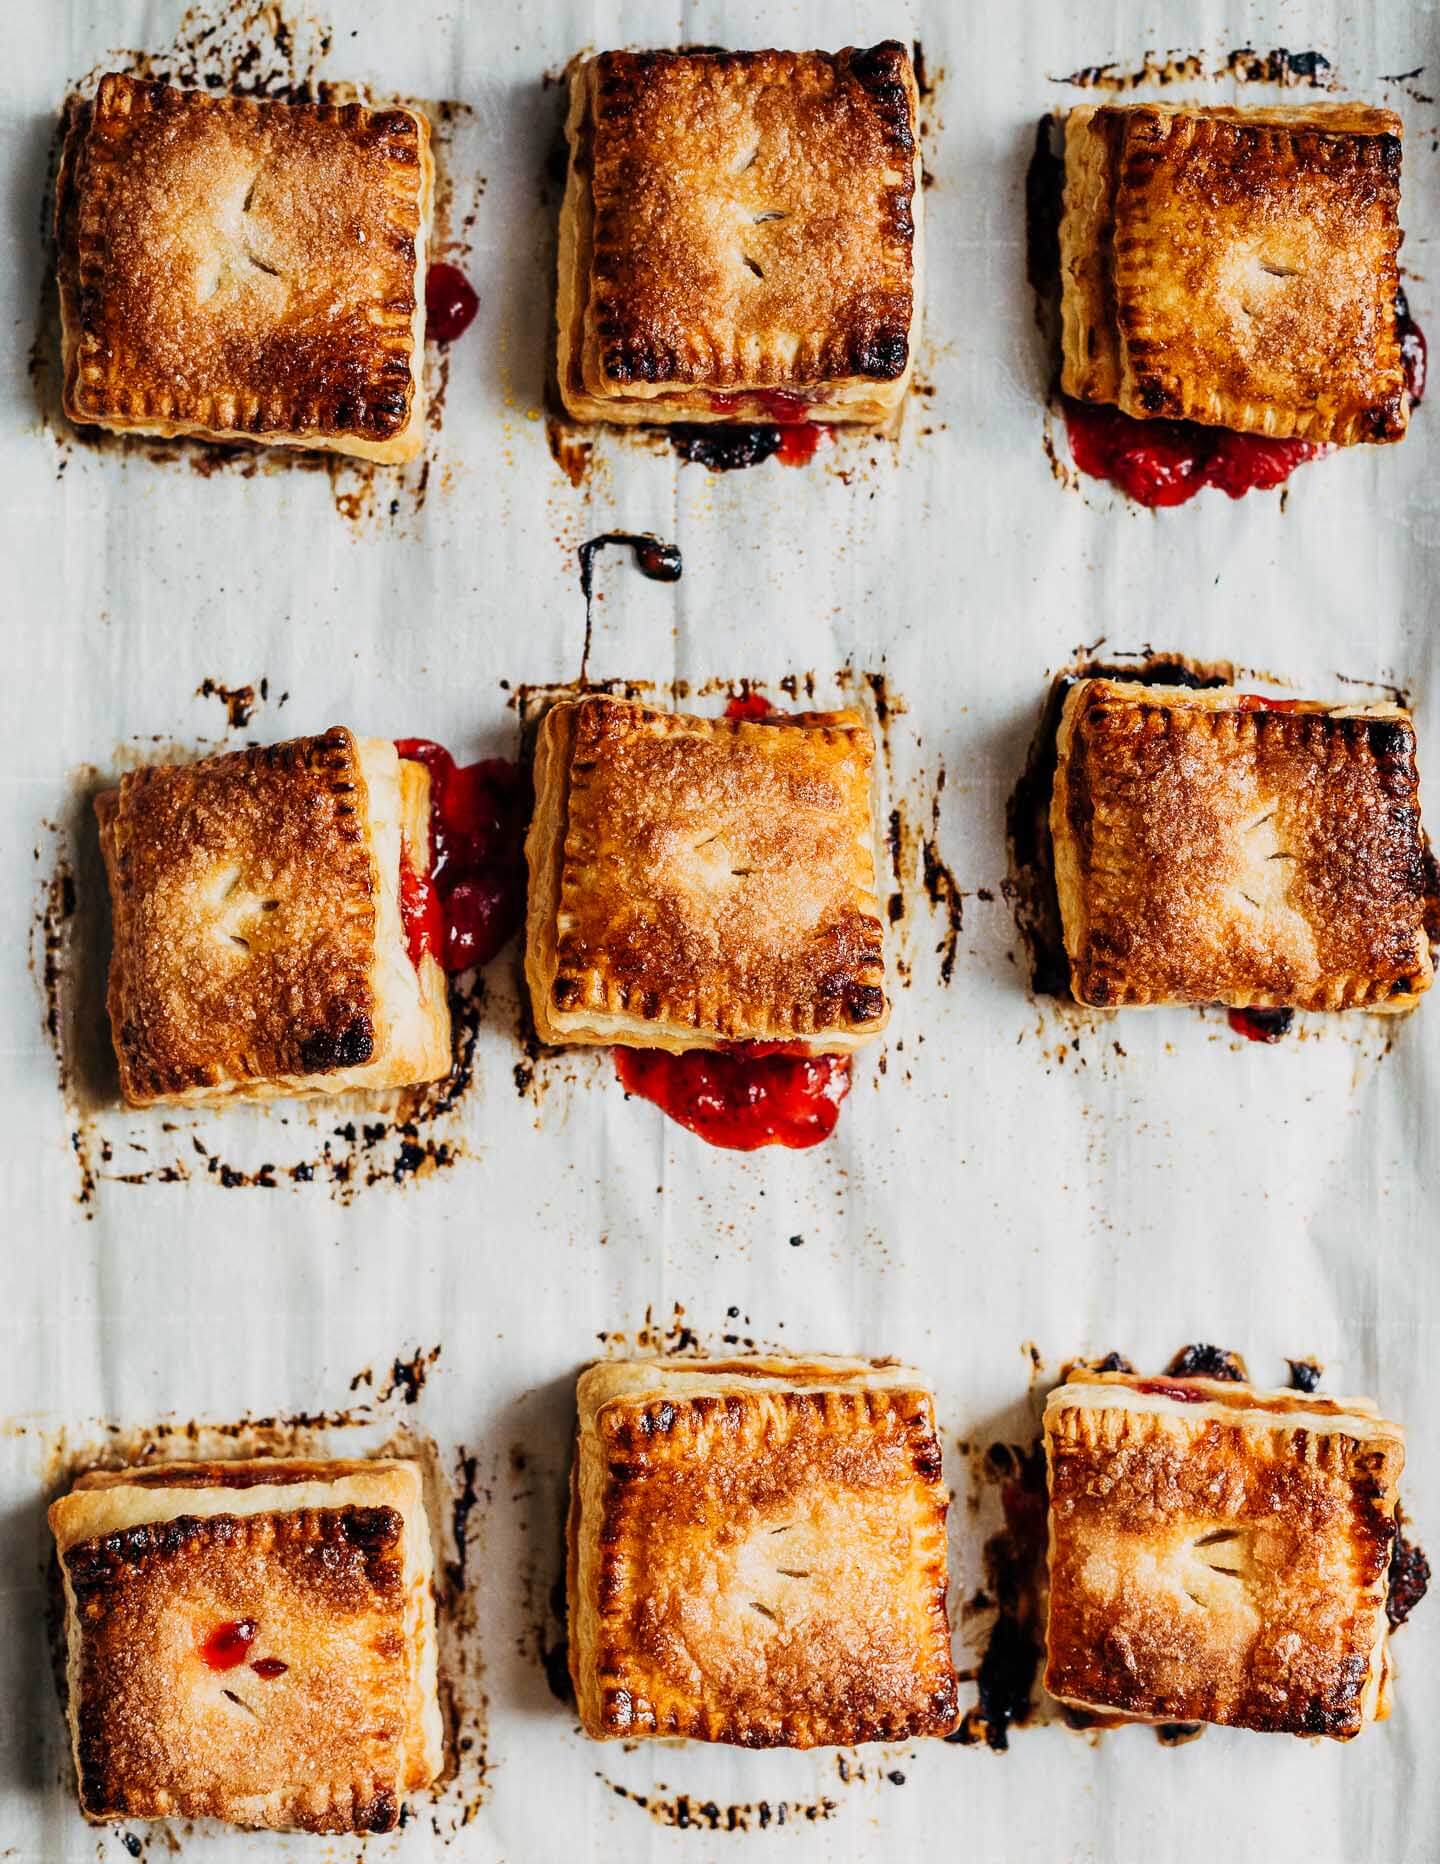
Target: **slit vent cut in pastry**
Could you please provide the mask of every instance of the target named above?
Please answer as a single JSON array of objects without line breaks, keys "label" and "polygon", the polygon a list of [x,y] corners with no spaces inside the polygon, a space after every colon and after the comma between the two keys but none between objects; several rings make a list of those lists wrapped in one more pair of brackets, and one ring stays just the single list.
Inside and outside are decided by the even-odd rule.
[{"label": "slit vent cut in pastry", "polygon": [[800,418],[891,425],[909,385],[918,315],[921,201],[917,90],[909,52],[897,42],[838,52],[607,52],[576,64],[566,131],[571,161],[561,218],[558,281],[558,378],[566,408],[580,420],[631,423],[775,420]]},{"label": "slit vent cut in pastry", "polygon": [[425,430],[424,352],[426,254],[434,186],[428,123],[413,109],[271,101],[198,92],[114,74],[102,78],[94,103],[72,103],[57,187],[56,226],[66,414],[75,422],[125,432],[324,449],[391,464],[419,454]]},{"label": "slit vent cut in pastry", "polygon": [[526,967],[537,1033],[545,1043],[601,1043],[683,1050],[750,1041],[798,1043],[815,1052],[849,1050],[879,1031],[886,1021],[882,920],[874,889],[873,736],[859,713],[799,714],[762,720],[691,718],[604,696],[557,703],[542,720],[535,759],[535,812],[526,847],[529,874]]},{"label": "slit vent cut in pastry", "polygon": [[1061,226],[1063,391],[1076,398],[1115,405],[1130,416],[1181,418],[1240,431],[1338,444],[1399,439],[1407,429],[1408,403],[1397,323],[1401,120],[1391,111],[1351,103],[1248,109],[1139,104],[1076,108],[1066,117],[1064,209]]},{"label": "slit vent cut in pastry", "polygon": [[753,1747],[843,1745],[947,1734],[958,1718],[946,1607],[946,1491],[930,1395],[909,1368],[847,1360],[746,1357],[729,1360],[662,1359],[599,1364],[581,1376],[569,1523],[568,1593],[571,1671],[584,1730],[594,1738],[681,1737]]},{"label": "slit vent cut in pastry", "polygon": [[400,1460],[348,1462],[261,1460],[149,1466],[85,1475],[49,1512],[64,1585],[68,1713],[82,1811],[91,1820],[212,1817],[238,1825],[339,1833],[385,1831],[396,1825],[405,1795],[428,1788],[443,1766],[430,1537],[418,1464]]},{"label": "slit vent cut in pastry", "polygon": [[1049,1615],[1045,1687],[1061,1701],[1086,1710],[1152,1722],[1212,1722],[1266,1731],[1347,1738],[1388,1713],[1387,1593],[1405,1439],[1366,1399],[1335,1399],[1200,1378],[1174,1379],[1076,1370],[1047,1400],[1044,1422],[1050,1498]]},{"label": "slit vent cut in pastry", "polygon": [[400,759],[388,740],[359,739],[338,726],[321,736],[206,758],[192,765],[142,767],[95,800],[114,916],[108,1006],[123,1095],[130,1105],[250,1100],[403,1086],[441,1078],[450,1068],[450,1019],[444,973],[428,950],[412,963],[402,919],[401,860],[429,872],[429,776],[422,764]]},{"label": "slit vent cut in pastry", "polygon": [[1410,1007],[1433,981],[1426,923],[1428,882],[1412,719],[1398,706],[1332,707],[1309,701],[1269,700],[1228,688],[1193,690],[1092,678],[1075,682],[1062,710],[1051,812],[1055,873],[1073,994],[1082,1003],[1103,1006],[1189,1003],[1332,1010],[1399,1011]]}]

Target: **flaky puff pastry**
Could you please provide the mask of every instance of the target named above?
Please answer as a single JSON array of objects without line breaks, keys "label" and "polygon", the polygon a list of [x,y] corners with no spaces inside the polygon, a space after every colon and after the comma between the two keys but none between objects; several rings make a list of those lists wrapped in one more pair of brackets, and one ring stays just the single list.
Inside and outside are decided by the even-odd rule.
[{"label": "flaky puff pastry", "polygon": [[1060,1700],[1085,1709],[1151,1721],[1214,1722],[1266,1731],[1348,1738],[1388,1711],[1386,1598],[1404,1444],[1400,1428],[1381,1419],[1369,1399],[1334,1399],[1205,1379],[1161,1379],[1077,1370],[1047,1400],[1044,1424],[1050,1496],[1049,1609],[1045,1687]]},{"label": "flaky puff pastry", "polygon": [[1062,710],[1051,817],[1056,881],[1075,998],[1100,1006],[1188,1003],[1393,1011],[1409,1008],[1433,981],[1426,915],[1427,873],[1412,719],[1399,706],[1331,707],[1308,701],[1270,701],[1230,689],[1192,690],[1095,679],[1077,681]]},{"label": "flaky puff pastry", "polygon": [[897,42],[839,52],[606,52],[574,67],[567,129],[571,164],[559,230],[558,379],[566,407],[577,419],[619,422],[774,420],[776,391],[828,422],[891,423],[909,385],[918,317],[921,201],[917,92],[910,54]]},{"label": "flaky puff pastry", "polygon": [[426,253],[434,188],[428,124],[415,110],[261,100],[189,91],[117,74],[103,77],[93,104],[72,104],[57,188],[56,224],[66,412],[73,421],[127,432],[315,448],[393,463],[418,455],[425,431],[424,353]]},{"label": "flaky puff pastry", "polygon": [[911,1370],[857,1361],[758,1357],[729,1360],[658,1359],[593,1366],[579,1381],[577,1450],[572,1473],[568,1575],[570,1665],[583,1725],[592,1738],[682,1737],[756,1747],[838,1745],[946,1734],[958,1718],[946,1609],[946,1491],[930,1396]]},{"label": "flaky puff pastry", "polygon": [[431,1544],[418,1465],[400,1459],[359,1462],[259,1460],[149,1466],[88,1474],[49,1510],[64,1584],[69,1721],[82,1811],[92,1820],[211,1816],[237,1825],[328,1832],[381,1832],[395,1826],[405,1794],[430,1786],[443,1764],[443,1731],[438,1701]]},{"label": "flaky puff pastry", "polygon": [[1236,430],[1340,444],[1399,439],[1407,429],[1408,407],[1397,322],[1401,121],[1389,111],[1348,103],[1237,110],[1143,104],[1080,108],[1067,116],[1064,209],[1061,226],[1063,390],[1074,398],[1114,404],[1132,417],[1177,417]]},{"label": "flaky puff pastry", "polygon": [[816,1052],[849,1050],[882,1029],[889,1013],[884,990],[883,928],[876,893],[872,733],[858,713],[777,715],[767,720],[692,718],[601,696],[554,705],[541,723],[535,762],[535,812],[526,845],[529,874],[526,967],[537,1033],[549,1043],[606,1043],[677,1050],[741,1041],[794,1041]]},{"label": "flaky puff pastry", "polygon": [[130,1105],[254,1100],[406,1085],[441,1078],[450,1067],[450,1019],[444,974],[429,951],[412,964],[402,919],[400,877],[402,858],[422,873],[429,870],[429,775],[421,764],[398,758],[393,744],[335,728],[321,736],[206,758],[192,765],[142,767],[95,801],[111,894],[113,933],[108,1005],[122,1091]]}]

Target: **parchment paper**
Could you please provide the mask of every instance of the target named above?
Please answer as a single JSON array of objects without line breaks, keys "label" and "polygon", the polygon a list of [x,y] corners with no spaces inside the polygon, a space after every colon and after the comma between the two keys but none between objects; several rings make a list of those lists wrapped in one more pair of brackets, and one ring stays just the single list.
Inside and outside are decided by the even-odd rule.
[{"label": "parchment paper", "polygon": [[[1439,211],[1434,5],[780,4],[342,4],[298,26],[324,77],[470,106],[451,123],[449,228],[483,308],[453,351],[427,475],[223,468],[76,443],[40,416],[30,358],[45,261],[39,236],[53,113],[80,75],[176,40],[180,6],[28,2],[6,9],[0,174],[0,476],[4,579],[0,1072],[7,1166],[0,1300],[0,1720],[0,1857],[122,1860],[128,1840],[78,1820],[46,1650],[44,1504],[70,1459],[155,1427],[369,1409],[319,1437],[346,1447],[410,1431],[434,1459],[439,1525],[474,1462],[457,1684],[467,1758],[457,1783],[365,1856],[541,1860],[629,1857],[1422,1860],[1440,1855],[1440,1613],[1424,1608],[1398,1639],[1395,1717],[1346,1746],[1216,1731],[1171,1751],[1142,1729],[1088,1738],[1051,1723],[1012,1731],[1009,1752],[938,1744],[845,1756],[589,1744],[545,1680],[575,1371],[597,1352],[694,1339],[904,1356],[934,1380],[953,1488],[953,1601],[960,1663],[974,1664],[988,1618],[969,1612],[997,1502],[960,1446],[1028,1439],[1047,1383],[1068,1356],[1117,1349],[1150,1368],[1194,1338],[1239,1349],[1259,1381],[1282,1383],[1286,1356],[1316,1355],[1330,1391],[1371,1393],[1411,1430],[1405,1496],[1420,1539],[1440,1539],[1436,1102],[1440,1004],[1398,1025],[1307,1019],[1273,1049],[1238,1041],[1215,1013],[1080,1018],[1033,1000],[1007,900],[1004,808],[1049,677],[1082,643],[1230,658],[1307,696],[1354,698],[1392,681],[1414,695],[1425,767],[1440,744],[1440,689],[1432,611],[1440,517],[1433,408],[1399,449],[1361,449],[1300,471],[1288,492],[1149,514],[1056,476],[1044,448],[1047,368],[1024,275],[1023,183],[1038,116],[1090,94],[1056,81],[1081,67],[1192,52],[1212,72],[1239,46],[1322,50],[1340,89],[1404,111],[1408,289],[1421,322],[1440,323],[1428,269]],[[717,1153],[619,1091],[606,1056],[537,1060],[520,1047],[516,952],[486,974],[470,1082],[450,1113],[370,1140],[324,1105],[165,1118],[95,1108],[96,859],[84,795],[128,761],[323,729],[437,737],[464,757],[514,750],[518,686],[575,678],[584,624],[573,551],[591,534],[649,529],[683,548],[680,585],[652,586],[611,553],[599,567],[591,675],[671,685],[813,676],[816,702],[888,696],[886,810],[900,811],[896,1009],[827,1146],[809,1153]],[[922,39],[930,72],[927,329],[904,439],[841,444],[814,468],[712,476],[653,445],[602,435],[579,488],[551,459],[542,404],[558,187],[548,169],[563,93],[540,82],[587,44],[860,44],[889,34]],[[357,1844],[176,1828],[185,1855],[349,1858]],[[256,690],[252,717],[235,727],[205,683]],[[394,1362],[439,1349],[427,1375],[394,1383]],[[1236,85],[1205,76],[1187,93],[1222,101]],[[45,1021],[56,1009],[66,1080]]]}]

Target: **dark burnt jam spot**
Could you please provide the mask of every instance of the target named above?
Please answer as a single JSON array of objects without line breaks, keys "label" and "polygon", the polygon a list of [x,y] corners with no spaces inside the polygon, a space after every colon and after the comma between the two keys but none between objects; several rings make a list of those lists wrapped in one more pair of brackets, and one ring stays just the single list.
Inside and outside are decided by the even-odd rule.
[{"label": "dark burnt jam spot", "polygon": [[531,805],[529,778],[518,766],[504,759],[487,759],[468,766],[458,766],[446,749],[426,739],[397,740],[399,756],[424,764],[431,777],[429,867],[423,875],[412,850],[402,850],[401,907],[409,949],[415,962],[428,950],[448,973],[456,973],[487,964],[515,933],[524,917],[526,885],[523,846]]},{"label": "dark burnt jam spot", "polygon": [[666,583],[677,583],[683,575],[683,557],[678,546],[661,540],[653,534],[610,532],[588,539],[577,548],[580,587],[585,606],[585,630],[579,679],[582,685],[586,681],[592,636],[595,563],[601,552],[608,547],[629,549],[636,568],[649,580]]},{"label": "dark burnt jam spot", "polygon": [[985,1544],[984,1559],[988,1595],[998,1611],[976,1674],[978,1697],[948,1742],[971,1747],[982,1742],[995,1752],[1007,1750],[1009,1728],[1025,1724],[1032,1710],[1035,1680],[1043,1660],[1043,1579],[1047,1556],[1048,1523],[1044,1450],[1040,1443],[1022,1451],[1007,1445],[993,1445],[986,1463],[991,1473],[1002,1477],[1001,1496],[1005,1526]]},{"label": "dark burnt jam spot", "polygon": [[273,1680],[286,1673],[290,1666],[278,1658],[268,1657],[255,1660],[249,1667],[256,1676],[263,1680]]},{"label": "dark burnt jam spot", "polygon": [[1294,1010],[1290,1008],[1232,1008],[1227,1011],[1227,1023],[1232,1031],[1252,1042],[1272,1044],[1280,1040],[1289,1032],[1294,1020]]},{"label": "dark burnt jam spot", "polygon": [[1411,314],[1407,296],[1402,288],[1396,293],[1396,309],[1397,329],[1406,381],[1406,390],[1412,409],[1422,402],[1427,384],[1428,368],[1428,346],[1424,333]]},{"label": "dark burnt jam spot", "polygon": [[1290,1373],[1289,1384],[1292,1389],[1309,1394],[1318,1390],[1323,1374],[1323,1367],[1312,1360],[1291,1360],[1287,1361]]},{"label": "dark burnt jam spot", "polygon": [[717,423],[677,423],[666,427],[665,433],[675,451],[683,461],[701,465],[716,473],[747,469],[762,463],[779,452],[782,442],[782,429],[776,425],[733,425]]},{"label": "dark burnt jam spot", "polygon": [[1298,465],[1334,450],[1328,443],[1273,438],[1172,419],[1135,419],[1112,406],[1087,403],[1064,397],[1062,405],[1073,462],[1084,475],[1109,481],[1133,501],[1152,509],[1182,505],[1208,485],[1236,500],[1252,490],[1272,489],[1284,483]]},{"label": "dark burnt jam spot", "polygon": [[1096,1373],[1113,1373],[1134,1374],[1135,1366],[1119,1352],[1112,1350],[1099,1360],[1093,1363],[1088,1369]]},{"label": "dark burnt jam spot", "polygon": [[1398,1522],[1389,1573],[1389,1590],[1387,1600],[1387,1615],[1392,1628],[1404,1624],[1426,1595],[1431,1575],[1429,1562],[1422,1548],[1405,1537],[1403,1517]]},{"label": "dark burnt jam spot", "polygon": [[231,1670],[245,1662],[258,1630],[255,1620],[224,1621],[211,1629],[199,1646],[200,1656],[212,1670],[223,1672]]},{"label": "dark burnt jam spot", "polygon": [[1238,1354],[1211,1344],[1193,1343],[1180,1348],[1166,1369],[1166,1378],[1179,1379],[1198,1377],[1241,1383],[1248,1382],[1248,1372],[1243,1358]]},{"label": "dark burnt jam spot", "polygon": [[426,336],[430,340],[444,346],[457,339],[469,328],[479,308],[478,295],[462,272],[450,263],[438,262],[428,266],[426,281]]},{"label": "dark burnt jam spot", "polygon": [[1064,163],[1056,148],[1057,124],[1049,113],[1039,118],[1033,151],[1026,178],[1027,278],[1037,298],[1037,316],[1044,323],[1046,308],[1057,300],[1060,292],[1060,254],[1059,235],[1063,199]]},{"label": "dark burnt jam spot", "polygon": [[616,1072],[626,1092],[650,1100],[671,1118],[715,1147],[748,1151],[775,1144],[801,1150],[825,1141],[835,1129],[840,1105],[851,1085],[850,1055],[812,1054],[780,1044],[740,1044],[716,1050],[691,1050],[676,1055],[662,1050],[615,1049]]}]

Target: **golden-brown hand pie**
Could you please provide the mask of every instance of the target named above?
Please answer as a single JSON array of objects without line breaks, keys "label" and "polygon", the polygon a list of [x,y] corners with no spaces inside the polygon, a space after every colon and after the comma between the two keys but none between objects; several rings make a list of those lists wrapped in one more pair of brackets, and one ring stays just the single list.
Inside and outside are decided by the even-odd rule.
[{"label": "golden-brown hand pie", "polygon": [[1148,104],[1085,107],[1070,112],[1066,125],[1066,174],[1061,243],[1064,393],[1080,399],[1112,404],[1133,417],[1178,417],[1246,432],[1340,444],[1399,439],[1409,414],[1397,322],[1401,121],[1393,112],[1359,105],[1318,103],[1244,110]]},{"label": "golden-brown hand pie", "polygon": [[764,719],[686,717],[603,696],[556,704],[542,721],[535,763],[535,813],[526,847],[530,873],[526,966],[537,1033],[544,1041],[685,1049],[743,1041],[798,1042],[815,1052],[851,1049],[883,1027],[887,1014],[872,805],[873,737],[859,713],[777,715]]},{"label": "golden-brown hand pie", "polygon": [[751,1747],[841,1745],[947,1734],[958,1718],[946,1609],[946,1491],[930,1396],[909,1369],[841,1360],[754,1357],[714,1361],[679,1359],[602,1363],[582,1375],[570,1514],[568,1592],[571,1671],[584,1728],[593,1738],[684,1737]]},{"label": "golden-brown hand pie", "polygon": [[360,1833],[392,1829],[406,1794],[430,1786],[444,1761],[437,1688],[431,1545],[418,1464],[407,1462],[256,1461],[148,1466],[85,1475],[49,1512],[64,1583],[68,1710],[82,1811],[92,1820],[209,1816],[244,1826]]},{"label": "golden-brown hand pie", "polygon": [[1386,1597],[1404,1447],[1401,1429],[1381,1419],[1371,1401],[1262,1390],[1207,1378],[1160,1379],[1077,1370],[1047,1400],[1044,1425],[1050,1496],[1049,1615],[1045,1687],[1061,1701],[1089,1711],[1159,1722],[1214,1722],[1261,1730],[1347,1738],[1388,1712]]},{"label": "golden-brown hand pie", "polygon": [[225,97],[112,74],[103,78],[93,104],[73,104],[57,188],[57,236],[66,412],[74,421],[129,432],[320,448],[387,462],[408,460],[421,450],[425,424],[423,369],[426,253],[433,187],[428,125],[418,111]]},{"label": "golden-brown hand pie", "polygon": [[95,800],[114,913],[108,1007],[123,1093],[130,1104],[219,1102],[400,1086],[441,1078],[450,1067],[450,1019],[443,971],[428,950],[412,960],[402,919],[401,861],[429,873],[429,774],[386,740],[360,739],[338,727],[318,737],[213,756],[191,765],[142,767]]},{"label": "golden-brown hand pie", "polygon": [[622,423],[799,419],[884,425],[892,421],[910,380],[919,300],[920,168],[916,86],[908,50],[891,42],[842,52],[607,52],[579,63],[572,73],[568,135],[571,165],[560,227],[558,379],[566,406],[577,419]]},{"label": "golden-brown hand pie", "polygon": [[1051,814],[1056,879],[1074,995],[1083,1003],[1108,1006],[1183,1003],[1391,1011],[1409,1008],[1433,979],[1426,920],[1427,880],[1412,719],[1399,706],[1331,707],[1308,701],[1268,700],[1228,688],[1197,690],[1092,679],[1075,682],[1062,712]]}]

